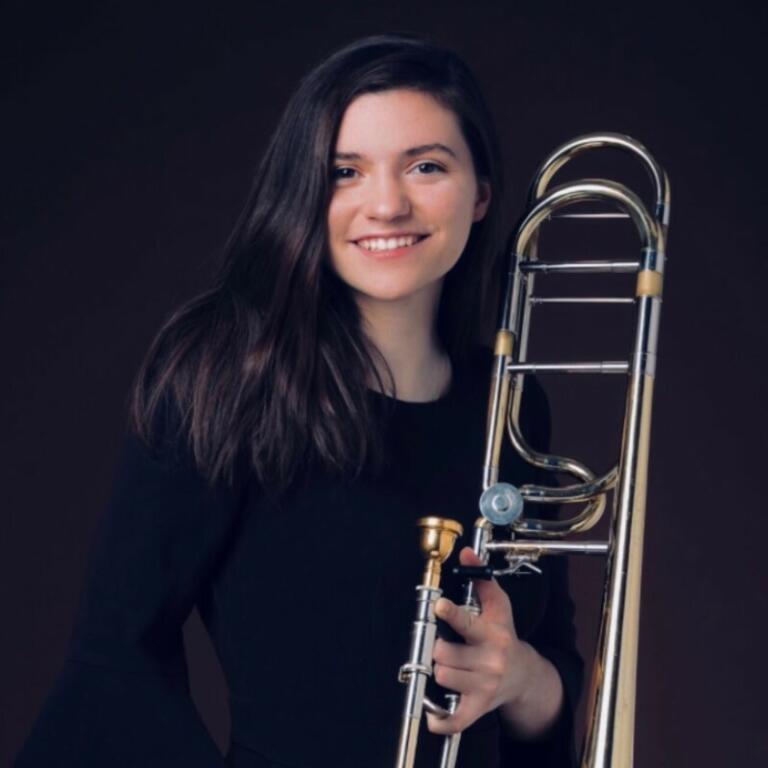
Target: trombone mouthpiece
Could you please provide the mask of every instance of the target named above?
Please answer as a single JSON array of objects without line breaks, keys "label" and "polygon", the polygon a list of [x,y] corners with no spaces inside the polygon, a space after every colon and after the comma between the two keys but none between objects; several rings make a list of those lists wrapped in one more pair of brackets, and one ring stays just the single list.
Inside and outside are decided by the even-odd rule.
[{"label": "trombone mouthpiece", "polygon": [[448,558],[453,550],[456,539],[464,533],[461,524],[454,520],[436,517],[423,517],[416,522],[421,532],[419,544],[422,554],[427,560],[421,585],[435,588],[439,587],[441,568],[442,563]]}]

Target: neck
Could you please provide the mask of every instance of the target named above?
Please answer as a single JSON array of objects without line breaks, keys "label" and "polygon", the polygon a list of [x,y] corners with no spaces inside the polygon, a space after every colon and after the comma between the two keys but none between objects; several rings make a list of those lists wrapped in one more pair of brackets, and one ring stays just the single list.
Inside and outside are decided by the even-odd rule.
[{"label": "neck", "polygon": [[[360,295],[357,300],[361,313],[364,331],[369,340],[384,359],[386,366],[374,357],[378,373],[384,385],[386,394],[394,394],[401,400],[416,402],[438,399],[445,391],[451,380],[451,368],[449,358],[440,346],[436,331],[436,315],[440,292],[439,285],[427,295],[418,294],[395,301],[376,301]],[[373,377],[368,386],[378,390],[378,384]],[[391,391],[390,371],[394,381],[395,393]]]}]

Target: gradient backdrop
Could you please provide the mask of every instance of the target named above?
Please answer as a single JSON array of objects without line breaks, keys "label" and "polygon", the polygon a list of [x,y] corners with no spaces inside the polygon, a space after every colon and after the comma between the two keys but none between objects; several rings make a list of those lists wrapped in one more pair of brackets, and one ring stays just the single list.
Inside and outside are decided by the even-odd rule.
[{"label": "gradient backdrop", "polygon": [[[599,129],[626,132],[642,140],[671,174],[673,207],[654,419],[638,685],[636,766],[758,766],[768,761],[768,741],[764,732],[768,524],[763,501],[766,416],[763,376],[766,341],[765,70],[766,10],[719,4],[717,11],[656,5],[448,2],[300,3],[5,2],[0,19],[2,106],[0,153],[2,279],[0,283],[1,547],[0,765],[18,749],[63,661],[92,533],[109,489],[129,383],[156,329],[173,308],[206,286],[214,256],[235,220],[261,152],[288,97],[303,72],[336,47],[366,33],[401,30],[426,31],[464,56],[485,88],[504,145],[510,227],[521,212],[527,181],[539,161],[557,144],[580,133]],[[613,460],[622,394],[615,381],[547,381],[555,414],[555,448],[587,458],[603,469]],[[603,308],[567,321],[548,312],[535,336],[545,358],[616,357],[598,349],[620,347],[620,317]],[[194,698],[214,737],[223,745],[229,733],[225,685],[199,620],[193,615],[186,629]],[[586,658],[592,656],[600,589],[600,563],[573,562],[573,586],[579,608],[579,642]],[[585,225],[566,224],[554,235],[568,255],[614,255],[614,246],[637,247],[625,229],[596,234]],[[573,163],[574,175],[617,171],[646,195],[648,183],[629,160],[594,156],[594,163]]]}]

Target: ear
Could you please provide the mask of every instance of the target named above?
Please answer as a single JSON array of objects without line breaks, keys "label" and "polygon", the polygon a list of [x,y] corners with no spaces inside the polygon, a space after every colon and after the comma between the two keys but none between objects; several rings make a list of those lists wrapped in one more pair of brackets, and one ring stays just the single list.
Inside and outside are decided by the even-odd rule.
[{"label": "ear", "polygon": [[473,216],[473,222],[477,222],[483,219],[487,211],[491,198],[491,185],[487,180],[480,178],[477,185],[478,186],[476,199]]}]

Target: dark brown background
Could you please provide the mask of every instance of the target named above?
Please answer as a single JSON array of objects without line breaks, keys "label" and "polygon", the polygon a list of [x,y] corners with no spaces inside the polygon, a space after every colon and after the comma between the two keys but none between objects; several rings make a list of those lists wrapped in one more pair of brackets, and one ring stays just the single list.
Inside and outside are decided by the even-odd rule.
[{"label": "dark brown background", "polygon": [[[306,70],[335,47],[363,34],[404,29],[429,32],[465,56],[486,90],[504,144],[511,225],[521,210],[526,183],[537,163],[553,146],[581,132],[598,129],[623,131],[641,139],[667,168],[673,183],[673,209],[654,426],[639,669],[636,763],[639,767],[765,765],[766,578],[763,553],[768,531],[762,496],[766,422],[762,363],[766,347],[765,158],[765,11],[728,4],[716,11],[632,5],[430,2],[308,4],[275,3],[6,3],[0,25],[2,96],[2,282],[0,289],[2,448],[2,709],[0,765],[16,752],[63,661],[92,531],[109,488],[127,388],[151,338],[168,311],[206,285],[213,256],[233,224],[254,167],[289,93]],[[617,438],[600,439],[620,413],[620,397],[609,383],[550,384],[556,418],[555,447],[607,464]],[[186,628],[195,700],[219,743],[227,739],[226,687],[196,618]],[[573,563],[581,648],[592,654],[600,564]],[[576,325],[549,317],[537,337],[575,357]],[[613,344],[613,324],[602,314],[586,314],[586,325]],[[574,253],[593,247],[581,229],[563,240]],[[601,159],[573,171],[611,170]]]}]

